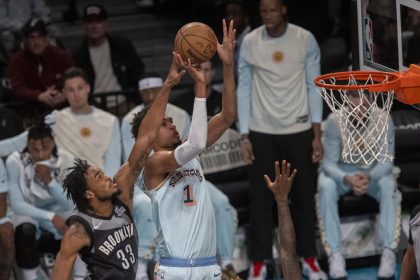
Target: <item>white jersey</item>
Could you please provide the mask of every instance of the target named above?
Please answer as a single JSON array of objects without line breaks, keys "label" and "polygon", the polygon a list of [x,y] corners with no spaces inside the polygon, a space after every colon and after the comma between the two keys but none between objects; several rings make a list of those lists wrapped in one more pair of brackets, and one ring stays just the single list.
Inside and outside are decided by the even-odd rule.
[{"label": "white jersey", "polygon": [[186,259],[191,258],[215,257],[216,253],[216,241],[215,220],[213,207],[206,187],[205,180],[198,158],[195,158],[186,164],[170,173],[157,190],[147,191],[144,185],[144,179],[141,180],[141,186],[152,200],[153,214],[158,231],[159,237],[159,244],[157,250],[158,257],[169,257]]}]

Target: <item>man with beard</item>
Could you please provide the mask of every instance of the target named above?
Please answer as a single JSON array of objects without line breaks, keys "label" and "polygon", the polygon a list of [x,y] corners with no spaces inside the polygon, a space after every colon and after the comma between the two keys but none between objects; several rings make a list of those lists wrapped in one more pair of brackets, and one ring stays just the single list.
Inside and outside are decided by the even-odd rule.
[{"label": "man with beard", "polygon": [[[337,203],[340,197],[351,191],[358,196],[366,194],[376,199],[380,204],[379,227],[379,235],[383,244],[383,249],[378,274],[378,279],[389,279],[395,275],[396,257],[394,252],[397,248],[399,237],[400,223],[399,219],[401,195],[397,188],[396,181],[392,172],[394,165],[389,160],[382,163],[375,161],[370,165],[345,163],[341,155],[343,147],[341,134],[335,114],[331,114],[327,119],[323,137],[324,157],[321,166],[321,172],[318,179],[318,193],[316,198],[321,237],[325,250],[329,257],[329,272],[331,279],[346,279],[347,275],[345,265],[345,260],[340,251],[341,244],[340,223]],[[370,123],[381,121],[385,122],[383,113],[376,112],[377,109],[369,109],[371,101],[368,94],[355,91],[349,91],[348,96],[349,106],[341,110],[356,111],[348,123],[352,130],[370,129]],[[392,121],[388,116],[388,133],[386,139],[390,151],[394,156],[394,129]],[[364,137],[378,137],[373,132]],[[363,139],[363,142],[369,142],[369,139]],[[369,119],[363,116],[372,115]],[[376,110],[371,112],[367,110]]]},{"label": "man with beard", "polygon": [[52,279],[68,279],[78,253],[87,265],[89,276],[98,279],[135,279],[137,264],[137,232],[130,212],[132,208],[134,183],[142,170],[156,137],[164,115],[171,88],[176,85],[184,74],[186,70],[178,71],[177,69],[181,62],[181,57],[174,53],[173,60],[168,76],[159,95],[151,106],[149,112],[145,117],[144,121],[138,129],[136,140],[128,160],[119,170],[113,178],[107,176],[99,169],[82,160],[77,160],[75,167],[71,168],[63,184],[68,197],[74,201],[77,207],[73,215],[66,221],[69,228],[64,235],[53,272]]}]

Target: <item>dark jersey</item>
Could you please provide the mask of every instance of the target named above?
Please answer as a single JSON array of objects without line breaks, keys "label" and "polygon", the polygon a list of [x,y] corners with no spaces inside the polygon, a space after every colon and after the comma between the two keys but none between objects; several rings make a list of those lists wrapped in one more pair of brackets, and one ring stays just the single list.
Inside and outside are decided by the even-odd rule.
[{"label": "dark jersey", "polygon": [[101,217],[88,213],[75,210],[72,216],[69,217],[66,222],[68,226],[76,222],[83,224],[87,232],[90,236],[91,246],[83,248],[79,253],[82,260],[86,263],[89,274],[86,279],[122,279],[126,280],[135,279],[137,267],[138,249],[138,245],[137,232],[130,211],[126,205],[118,199],[113,200],[114,208],[110,217]]}]

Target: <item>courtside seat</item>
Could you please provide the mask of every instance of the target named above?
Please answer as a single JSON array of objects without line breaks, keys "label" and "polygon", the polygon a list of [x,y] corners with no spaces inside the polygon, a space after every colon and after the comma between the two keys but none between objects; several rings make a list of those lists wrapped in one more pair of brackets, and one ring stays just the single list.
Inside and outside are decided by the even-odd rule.
[{"label": "courtside seat", "polygon": [[359,215],[374,214],[379,213],[379,205],[377,201],[373,198],[367,195],[357,196],[351,192],[339,198],[338,204],[340,217],[343,217]]},{"label": "courtside seat", "polygon": [[245,179],[225,182],[219,182],[215,184],[221,191],[227,195],[229,199],[232,206],[236,209],[238,217],[238,226],[241,226],[249,222],[249,189],[250,185],[249,181],[246,177]]},{"label": "courtside seat", "polygon": [[395,128],[395,148],[396,152],[395,157],[395,165],[399,168],[400,173],[397,179],[402,196],[402,209],[411,212],[414,206],[420,203],[420,144],[420,112],[414,110],[400,110],[391,112]]}]

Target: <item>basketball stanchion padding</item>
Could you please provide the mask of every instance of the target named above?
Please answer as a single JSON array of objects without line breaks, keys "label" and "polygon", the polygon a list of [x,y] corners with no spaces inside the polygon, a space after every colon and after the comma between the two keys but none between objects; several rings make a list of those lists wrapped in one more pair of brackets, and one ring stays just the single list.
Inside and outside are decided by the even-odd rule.
[{"label": "basketball stanchion padding", "polygon": [[413,105],[420,104],[420,65],[410,65],[409,71],[399,72],[353,71],[332,73],[319,76],[314,81],[326,103],[334,114],[334,119],[340,131],[343,146],[342,153],[343,161],[361,166],[369,166],[375,161],[382,162],[394,160],[387,140],[389,114],[394,98],[403,103]]}]

